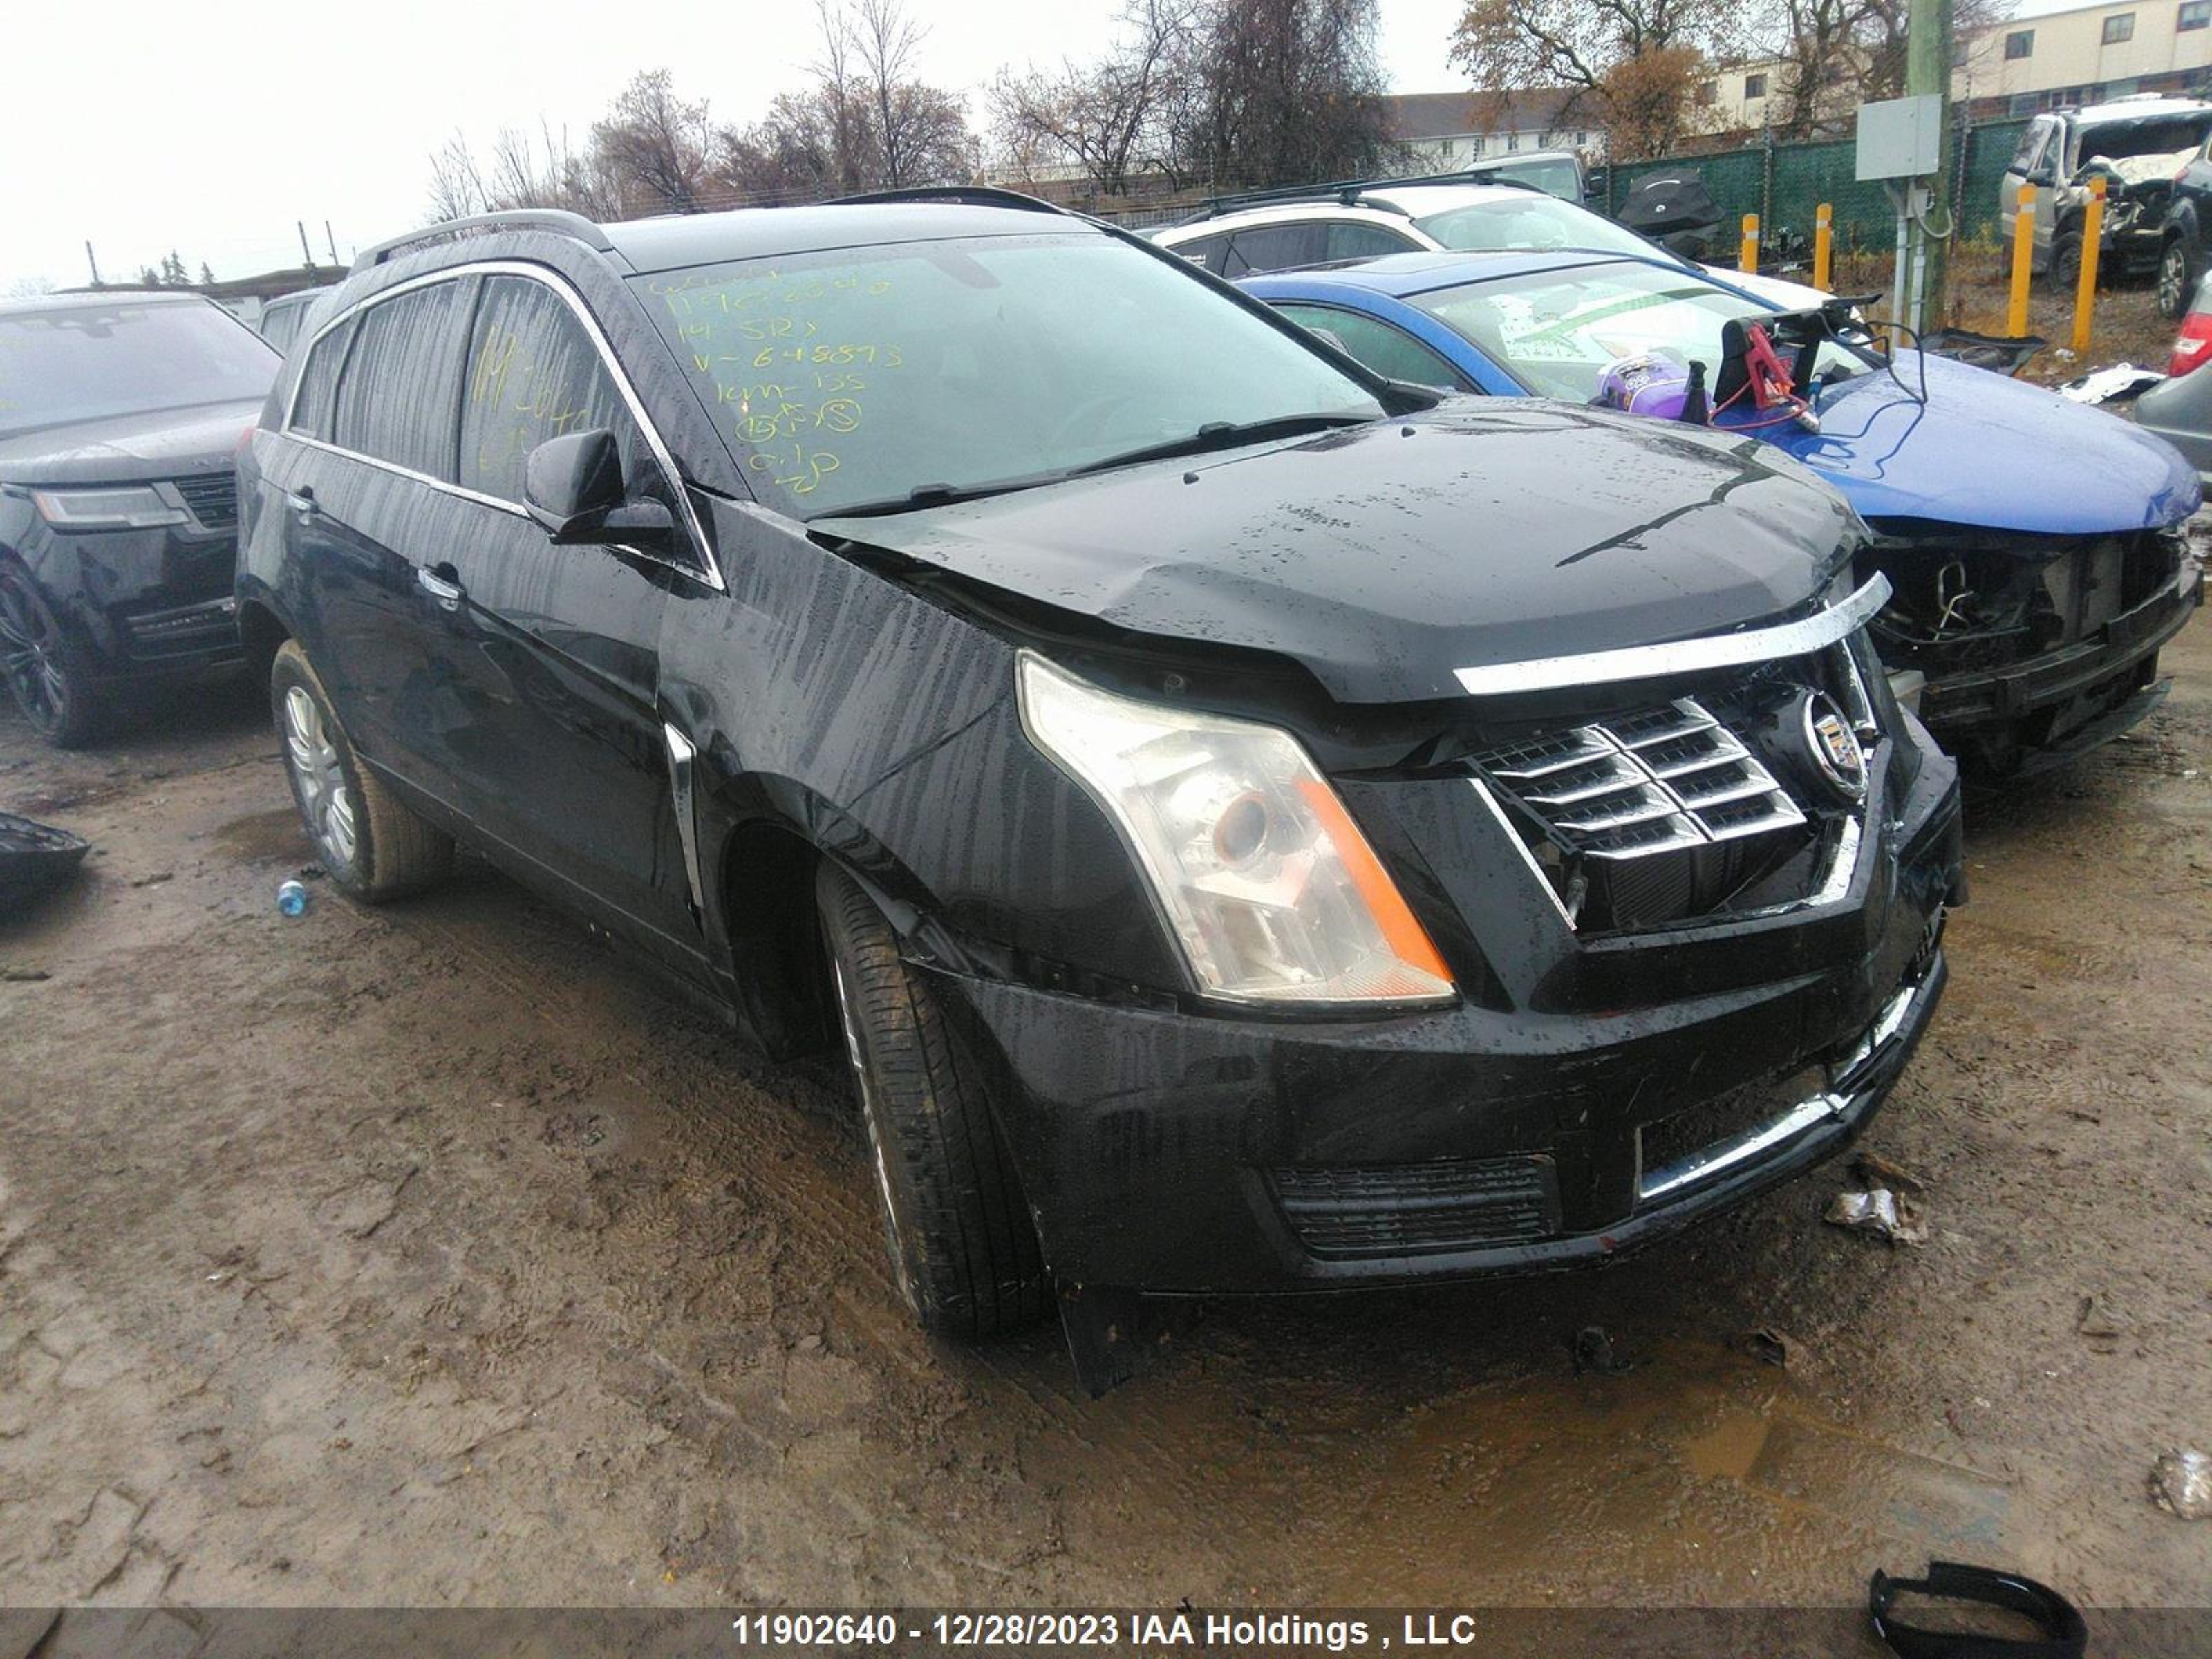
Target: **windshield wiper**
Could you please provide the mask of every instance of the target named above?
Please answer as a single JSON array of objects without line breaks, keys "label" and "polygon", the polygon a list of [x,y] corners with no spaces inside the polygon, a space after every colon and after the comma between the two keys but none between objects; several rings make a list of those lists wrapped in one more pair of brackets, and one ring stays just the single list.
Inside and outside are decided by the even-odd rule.
[{"label": "windshield wiper", "polygon": [[1072,469],[1070,476],[1088,474],[1146,461],[1211,452],[1315,431],[1367,424],[1377,417],[1343,412],[1326,413],[1316,412],[1243,422],[1213,422],[1204,423],[1190,435],[1116,454]]},{"label": "windshield wiper", "polygon": [[902,495],[834,507],[807,516],[807,520],[888,516],[1015,492],[1059,481],[1068,475],[1060,471],[1048,471],[1016,478],[967,485],[933,483],[915,487]]}]

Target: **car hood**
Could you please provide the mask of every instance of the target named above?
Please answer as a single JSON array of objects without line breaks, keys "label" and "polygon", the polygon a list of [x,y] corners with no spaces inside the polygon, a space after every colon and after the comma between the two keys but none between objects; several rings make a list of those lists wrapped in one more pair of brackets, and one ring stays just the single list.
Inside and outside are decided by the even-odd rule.
[{"label": "car hood", "polygon": [[47,428],[0,439],[0,482],[47,485],[118,483],[168,477],[233,466],[240,438],[257,421],[264,400],[258,399],[142,412]]},{"label": "car hood", "polygon": [[1792,425],[1764,428],[1762,434],[1836,485],[1866,519],[1914,518],[1978,527],[2047,533],[2100,533],[2166,526],[2188,517],[2200,501],[2197,476],[2172,446],[2103,410],[2073,403],[2040,387],[1942,358],[1905,356],[1898,371],[1917,392],[1922,361],[1928,371],[1924,408],[1883,370],[1870,371],[1823,392],[1815,400],[1822,430],[1814,435]]},{"label": "car hood", "polygon": [[1455,399],[1433,412],[1224,454],[1142,465],[996,497],[888,517],[815,520],[813,532],[890,550],[976,581],[1146,635],[1270,650],[1302,662],[1340,701],[1371,703],[1461,696],[1455,669],[1681,639],[1774,619],[1811,605],[1860,544],[1863,531],[1844,501],[1776,451],[1753,440],[1532,399]]}]

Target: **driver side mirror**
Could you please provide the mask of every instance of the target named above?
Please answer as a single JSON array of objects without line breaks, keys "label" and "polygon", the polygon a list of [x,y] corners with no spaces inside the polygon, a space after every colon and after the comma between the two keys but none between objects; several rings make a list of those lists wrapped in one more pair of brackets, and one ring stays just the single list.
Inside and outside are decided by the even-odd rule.
[{"label": "driver side mirror", "polygon": [[665,547],[673,536],[673,520],[667,508],[657,501],[629,500],[617,440],[611,429],[595,428],[550,440],[531,450],[525,463],[525,506],[556,545],[629,544]]}]

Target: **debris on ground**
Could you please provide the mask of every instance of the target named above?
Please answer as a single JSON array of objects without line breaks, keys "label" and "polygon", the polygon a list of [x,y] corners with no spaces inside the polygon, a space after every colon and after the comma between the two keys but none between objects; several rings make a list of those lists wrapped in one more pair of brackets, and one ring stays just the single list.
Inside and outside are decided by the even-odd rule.
[{"label": "debris on ground", "polygon": [[1578,1329],[1570,1347],[1574,1370],[1578,1374],[1589,1372],[1607,1376],[1620,1376],[1633,1369],[1637,1362],[1617,1357],[1610,1334],[1601,1327],[1592,1325]]},{"label": "debris on ground", "polygon": [[277,909],[287,917],[297,917],[306,910],[308,897],[306,887],[297,879],[287,879],[277,888],[276,898]]},{"label": "debris on ground", "polygon": [[1749,1332],[1745,1340],[1746,1349],[1756,1358],[1763,1363],[1786,1369],[1789,1365],[1792,1347],[1790,1339],[1784,1334],[1770,1326]]},{"label": "debris on ground", "polygon": [[0,812],[0,915],[75,876],[89,850],[89,844],[76,835],[7,812]]},{"label": "debris on ground", "polygon": [[2079,403],[2095,404],[2130,399],[2166,378],[2162,373],[2125,362],[2082,375],[2057,387],[2060,396]]},{"label": "debris on ground", "polygon": [[0,982],[40,982],[48,981],[52,976],[50,971],[40,968],[0,964]]},{"label": "debris on ground", "polygon": [[2107,1353],[2115,1352],[2129,1329],[2126,1320],[2115,1310],[2108,1301],[2102,1301],[2094,1294],[2082,1296],[2078,1305],[2075,1329],[2095,1352]]},{"label": "debris on ground", "polygon": [[1838,1194],[1824,1214],[1824,1220],[1839,1226],[1873,1233],[1890,1243],[1917,1246],[1928,1238],[1924,1184],[1915,1176],[1873,1152],[1863,1150],[1854,1158],[1852,1170],[1860,1187]]},{"label": "debris on ground", "polygon": [[2186,1521],[2212,1517],[2212,1455],[2201,1450],[2176,1449],[2161,1455],[2154,1467],[2150,1480],[2153,1498],[2159,1507]]}]

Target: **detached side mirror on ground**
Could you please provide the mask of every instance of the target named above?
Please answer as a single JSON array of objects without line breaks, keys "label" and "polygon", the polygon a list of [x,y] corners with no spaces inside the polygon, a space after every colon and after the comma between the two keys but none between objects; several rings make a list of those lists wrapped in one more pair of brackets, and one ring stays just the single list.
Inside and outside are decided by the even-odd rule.
[{"label": "detached side mirror on ground", "polygon": [[525,468],[526,505],[532,518],[547,530],[553,543],[559,545],[619,543],[664,545],[673,534],[673,517],[660,502],[629,500],[615,434],[603,428],[550,439],[529,452]]}]

